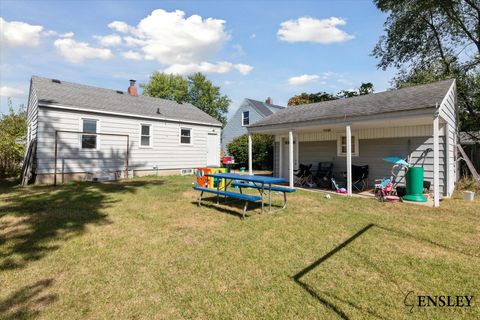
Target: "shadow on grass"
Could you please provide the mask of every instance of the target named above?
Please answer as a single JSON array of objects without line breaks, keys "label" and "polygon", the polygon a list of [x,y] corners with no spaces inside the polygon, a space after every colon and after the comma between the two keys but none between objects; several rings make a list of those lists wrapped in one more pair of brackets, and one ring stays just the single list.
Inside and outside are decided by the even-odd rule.
[{"label": "shadow on grass", "polygon": [[[336,313],[341,319],[349,319],[346,313],[337,306],[322,296],[328,296],[348,305],[356,309],[367,313],[372,317],[383,319],[385,318],[369,310],[365,310],[352,302],[344,300],[334,295],[324,292],[321,295],[305,282],[301,280],[301,278],[343,249],[360,236],[373,227],[375,227],[383,231],[395,234],[404,237],[408,237],[418,241],[423,242],[460,254],[475,257],[475,256],[453,249],[429,239],[413,235],[404,231],[378,225],[374,224],[368,224],[353,235],[320,258],[293,276],[293,280],[314,298],[326,307]],[[368,256],[361,254],[356,254],[373,269],[384,277],[385,280],[394,284],[401,293],[403,292],[399,284],[393,279],[368,260]]]},{"label": "shadow on grass", "polygon": [[[220,196],[218,204],[217,201],[217,197],[216,195],[202,198],[202,202],[201,203],[202,207],[206,207],[212,209],[231,215],[242,218],[243,209],[245,204],[244,200],[235,199],[229,198],[225,201],[225,197]],[[261,214],[261,202],[248,202],[248,208],[245,214],[246,218],[257,214]],[[272,213],[278,210],[283,209],[283,206],[275,205],[272,203]],[[264,203],[263,214],[269,213],[268,203]],[[196,201],[190,202],[198,207],[198,197]],[[227,208],[227,206],[231,208]]]},{"label": "shadow on grass", "polygon": [[367,231],[375,225],[373,224],[368,224],[349,238],[320,258],[296,274],[292,277],[295,282],[305,290],[314,298],[326,307],[336,313],[340,318],[345,319],[349,319],[346,313],[337,306],[331,302],[330,302],[321,296],[306,283],[301,280],[301,278],[327,260],[344,248]]},{"label": "shadow on grass", "polygon": [[36,318],[40,313],[42,309],[56,300],[57,296],[53,294],[44,293],[52,286],[53,279],[45,279],[19,289],[11,294],[3,300],[0,300],[0,319],[21,319]]},{"label": "shadow on grass", "polygon": [[428,244],[439,247],[448,251],[451,251],[458,254],[464,255],[475,258],[480,258],[480,256],[479,256],[465,252],[459,249],[449,247],[445,245],[427,238],[415,235],[408,232],[387,227],[378,225],[374,225],[378,228],[382,230],[396,234],[398,236],[411,238],[417,241],[428,243]]},{"label": "shadow on grass", "polygon": [[60,187],[46,186],[37,186],[25,188],[11,187],[6,190],[6,197],[1,198],[0,207],[0,244],[3,248],[0,254],[0,271],[25,267],[30,262],[39,260],[49,252],[58,249],[62,242],[67,241],[71,238],[80,235],[84,232],[87,225],[92,224],[106,224],[110,223],[108,216],[101,211],[115,202],[109,195],[115,193],[134,193],[138,188],[150,185],[164,184],[164,181],[155,180],[153,181],[130,181],[110,183],[74,183]]}]

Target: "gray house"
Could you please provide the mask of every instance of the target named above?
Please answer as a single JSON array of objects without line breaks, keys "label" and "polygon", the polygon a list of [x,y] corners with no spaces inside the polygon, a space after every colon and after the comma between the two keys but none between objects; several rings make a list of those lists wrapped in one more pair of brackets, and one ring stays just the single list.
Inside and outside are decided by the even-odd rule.
[{"label": "gray house", "polygon": [[248,133],[247,126],[253,124],[262,119],[276,112],[285,108],[278,105],[274,105],[272,100],[270,97],[264,102],[246,98],[235,113],[227,123],[222,133],[222,150],[226,151],[227,144],[237,137]]},{"label": "gray house", "polygon": [[36,178],[36,183],[49,183],[56,179],[67,181],[73,179],[82,179],[88,174],[99,172],[136,175],[159,174],[177,174],[189,172],[194,168],[205,166],[218,166],[220,162],[220,149],[221,123],[207,114],[190,104],[143,96],[138,96],[133,79],[127,92],[100,88],[58,80],[32,76],[27,110],[28,126],[28,149],[26,162],[31,164],[29,171]]},{"label": "gray house", "polygon": [[[293,188],[294,172],[300,164],[312,164],[314,168],[321,162],[334,162],[334,176],[341,178],[341,173],[347,171],[347,194],[352,195],[352,164],[369,165],[369,185],[373,186],[373,179],[390,176],[392,165],[381,159],[388,156],[400,156],[416,166],[422,166],[425,170],[425,180],[430,181],[433,186],[435,205],[439,204],[440,195],[448,196],[452,194],[457,177],[456,149],[457,141],[457,108],[455,80],[447,80],[434,83],[350,98],[286,108],[259,121],[248,127],[249,133],[263,133],[275,135],[274,175],[287,178]],[[249,151],[251,157],[251,147]]]}]

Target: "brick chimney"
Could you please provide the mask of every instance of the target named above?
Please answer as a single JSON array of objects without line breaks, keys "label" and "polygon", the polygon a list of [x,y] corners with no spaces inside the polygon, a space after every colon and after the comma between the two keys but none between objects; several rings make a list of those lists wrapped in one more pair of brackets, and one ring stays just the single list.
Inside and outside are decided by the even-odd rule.
[{"label": "brick chimney", "polygon": [[138,96],[138,92],[136,86],[135,87],[136,80],[130,80],[130,85],[128,89],[128,94],[134,96]]},{"label": "brick chimney", "polygon": [[268,97],[265,101],[265,103],[272,105],[273,105],[273,101],[271,97]]}]

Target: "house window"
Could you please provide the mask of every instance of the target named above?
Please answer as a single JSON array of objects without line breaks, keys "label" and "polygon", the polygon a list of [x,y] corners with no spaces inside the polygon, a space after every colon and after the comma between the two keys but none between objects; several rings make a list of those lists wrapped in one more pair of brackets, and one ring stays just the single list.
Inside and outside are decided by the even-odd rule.
[{"label": "house window", "polygon": [[244,111],[242,114],[242,126],[248,126],[249,124],[249,111]]},{"label": "house window", "polygon": [[[339,136],[337,142],[337,155],[342,157],[347,155],[347,141],[346,136]],[[352,156],[358,156],[359,154],[359,145],[358,140],[355,136],[351,136],[351,150]]]},{"label": "house window", "polygon": [[180,143],[183,144],[191,144],[191,129],[189,128],[181,128],[180,131]]},{"label": "house window", "polygon": [[150,147],[151,145],[151,125],[147,124],[141,124],[140,135],[140,146],[145,147]]},{"label": "house window", "polygon": [[[97,147],[97,135],[82,134],[81,141],[81,145],[82,149],[96,149]],[[82,130],[85,133],[97,133],[97,124],[98,120],[88,119],[83,119]]]}]

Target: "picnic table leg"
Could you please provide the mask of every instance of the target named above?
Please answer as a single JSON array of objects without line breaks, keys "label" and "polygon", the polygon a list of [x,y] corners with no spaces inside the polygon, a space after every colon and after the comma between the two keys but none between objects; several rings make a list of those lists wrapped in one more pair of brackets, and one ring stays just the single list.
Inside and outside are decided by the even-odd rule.
[{"label": "picnic table leg", "polygon": [[269,212],[271,212],[271,184],[269,184]]},{"label": "picnic table leg", "polygon": [[242,218],[244,219],[245,218],[245,214],[247,210],[248,206],[248,201],[245,201],[245,202]]},{"label": "picnic table leg", "polygon": [[287,206],[287,199],[286,192],[283,193],[284,197],[284,204],[283,208],[284,210]]},{"label": "picnic table leg", "polygon": [[[227,181],[225,178],[225,184],[224,189],[225,193],[227,190],[227,185],[228,187]],[[224,199],[225,203],[227,201],[227,197],[225,194]],[[221,182],[223,180],[222,178]]]},{"label": "picnic table leg", "polygon": [[264,197],[263,199],[264,193],[264,183],[262,183],[261,194],[261,212],[263,215],[264,205]]},{"label": "picnic table leg", "polygon": [[201,200],[203,193],[203,191],[201,191],[201,193],[198,199],[198,206],[201,207]]}]

